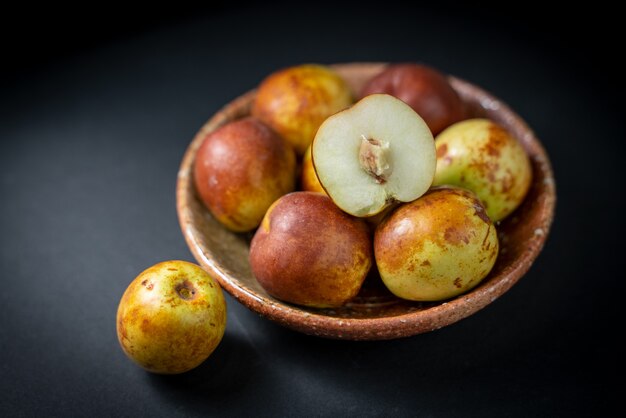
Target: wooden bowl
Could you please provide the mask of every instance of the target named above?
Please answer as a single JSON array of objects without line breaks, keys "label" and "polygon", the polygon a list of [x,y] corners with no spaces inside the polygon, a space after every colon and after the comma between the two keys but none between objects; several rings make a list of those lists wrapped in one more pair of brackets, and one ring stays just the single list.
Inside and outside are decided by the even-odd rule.
[{"label": "wooden bowl", "polygon": [[[248,259],[249,245],[252,234],[236,234],[229,231],[216,221],[199,200],[193,182],[192,170],[196,152],[207,134],[224,124],[249,114],[256,91],[250,91],[229,103],[202,127],[190,144],[183,158],[177,180],[177,209],[181,228],[189,248],[198,262],[219,281],[222,287],[240,303],[264,317],[297,331],[321,337],[356,340],[383,340],[409,336],[430,331],[452,324],[482,309],[511,288],[528,270],[542,249],[552,222],[556,198],[554,179],[549,159],[543,147],[527,124],[504,103],[478,87],[454,77],[450,77],[450,82],[466,104],[472,117],[486,117],[499,123],[511,132],[521,142],[531,159],[534,177],[531,188],[522,205],[499,225],[500,253],[493,269],[480,285],[465,294],[443,302],[429,303],[410,302],[395,298],[376,278],[367,280],[358,296],[344,307],[331,309],[317,309],[295,306],[276,299],[267,294],[252,274]],[[384,63],[335,64],[335,68],[346,80],[356,93],[366,81],[385,67]]]}]

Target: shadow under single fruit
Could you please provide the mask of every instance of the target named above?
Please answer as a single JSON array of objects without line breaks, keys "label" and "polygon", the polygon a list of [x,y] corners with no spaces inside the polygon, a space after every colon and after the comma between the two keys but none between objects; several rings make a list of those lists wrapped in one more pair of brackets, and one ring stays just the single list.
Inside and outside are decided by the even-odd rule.
[{"label": "shadow under single fruit", "polygon": [[215,406],[223,402],[233,401],[248,389],[249,384],[255,380],[261,360],[257,352],[244,337],[232,332],[227,331],[220,345],[208,359],[196,368],[188,372],[176,375],[160,375],[146,372],[146,378],[154,390],[159,393],[160,397],[173,403],[183,402],[198,411],[215,412]]}]

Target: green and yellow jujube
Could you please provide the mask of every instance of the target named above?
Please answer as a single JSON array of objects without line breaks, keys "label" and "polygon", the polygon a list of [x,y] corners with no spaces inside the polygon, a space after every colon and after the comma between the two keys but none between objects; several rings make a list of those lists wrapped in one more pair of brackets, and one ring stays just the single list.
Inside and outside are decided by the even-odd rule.
[{"label": "green and yellow jujube", "polygon": [[526,152],[519,142],[510,133],[493,121],[485,119],[471,119],[453,124],[435,138],[437,165],[433,185],[452,185],[465,188],[475,193],[485,206],[488,216],[495,222],[503,219],[513,212],[522,202],[530,186],[532,178],[532,168]]}]

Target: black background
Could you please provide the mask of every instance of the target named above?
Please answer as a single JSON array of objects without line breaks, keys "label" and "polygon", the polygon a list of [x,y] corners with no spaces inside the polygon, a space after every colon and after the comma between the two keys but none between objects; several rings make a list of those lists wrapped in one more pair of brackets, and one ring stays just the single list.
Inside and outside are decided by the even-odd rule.
[{"label": "black background", "polygon": [[[620,363],[621,308],[624,222],[623,185],[624,128],[623,81],[612,53],[620,53],[616,12],[594,3],[593,8],[546,10],[539,4],[400,6],[388,1],[375,5],[316,2],[263,5],[214,3],[187,9],[181,4],[139,10],[90,2],[90,8],[28,5],[2,12],[0,100],[0,416],[498,416],[598,416],[616,404],[617,387],[610,383]],[[175,208],[175,180],[181,157],[197,129],[225,103],[256,85],[266,75],[281,67],[306,62],[333,63],[355,61],[420,61],[479,85],[508,103],[530,124],[548,151],[555,170],[558,198],[555,222],[544,251],[528,273],[512,290],[472,317],[435,332],[388,342],[349,342],[318,339],[287,330],[252,313],[230,298],[227,332],[217,351],[199,368],[179,376],[155,376],[140,370],[123,355],[115,335],[115,311],[125,287],[141,270],[166,259],[193,260],[180,231]]]}]

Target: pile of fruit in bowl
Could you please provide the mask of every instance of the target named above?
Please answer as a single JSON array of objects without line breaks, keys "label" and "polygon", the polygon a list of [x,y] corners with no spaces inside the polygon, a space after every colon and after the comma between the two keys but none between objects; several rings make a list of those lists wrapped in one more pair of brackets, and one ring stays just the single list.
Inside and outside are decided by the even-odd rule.
[{"label": "pile of fruit in bowl", "polygon": [[425,65],[366,63],[335,65],[299,65],[274,71],[254,89],[228,104],[208,121],[191,143],[182,162],[177,187],[177,207],[182,231],[195,258],[235,299],[261,315],[298,331],[325,337],[355,339],[386,339],[417,334],[448,325],[476,312],[505,292],[526,272],[543,247],[552,219],[555,201],[554,183],[548,157],[531,130],[511,109],[484,90]]}]

